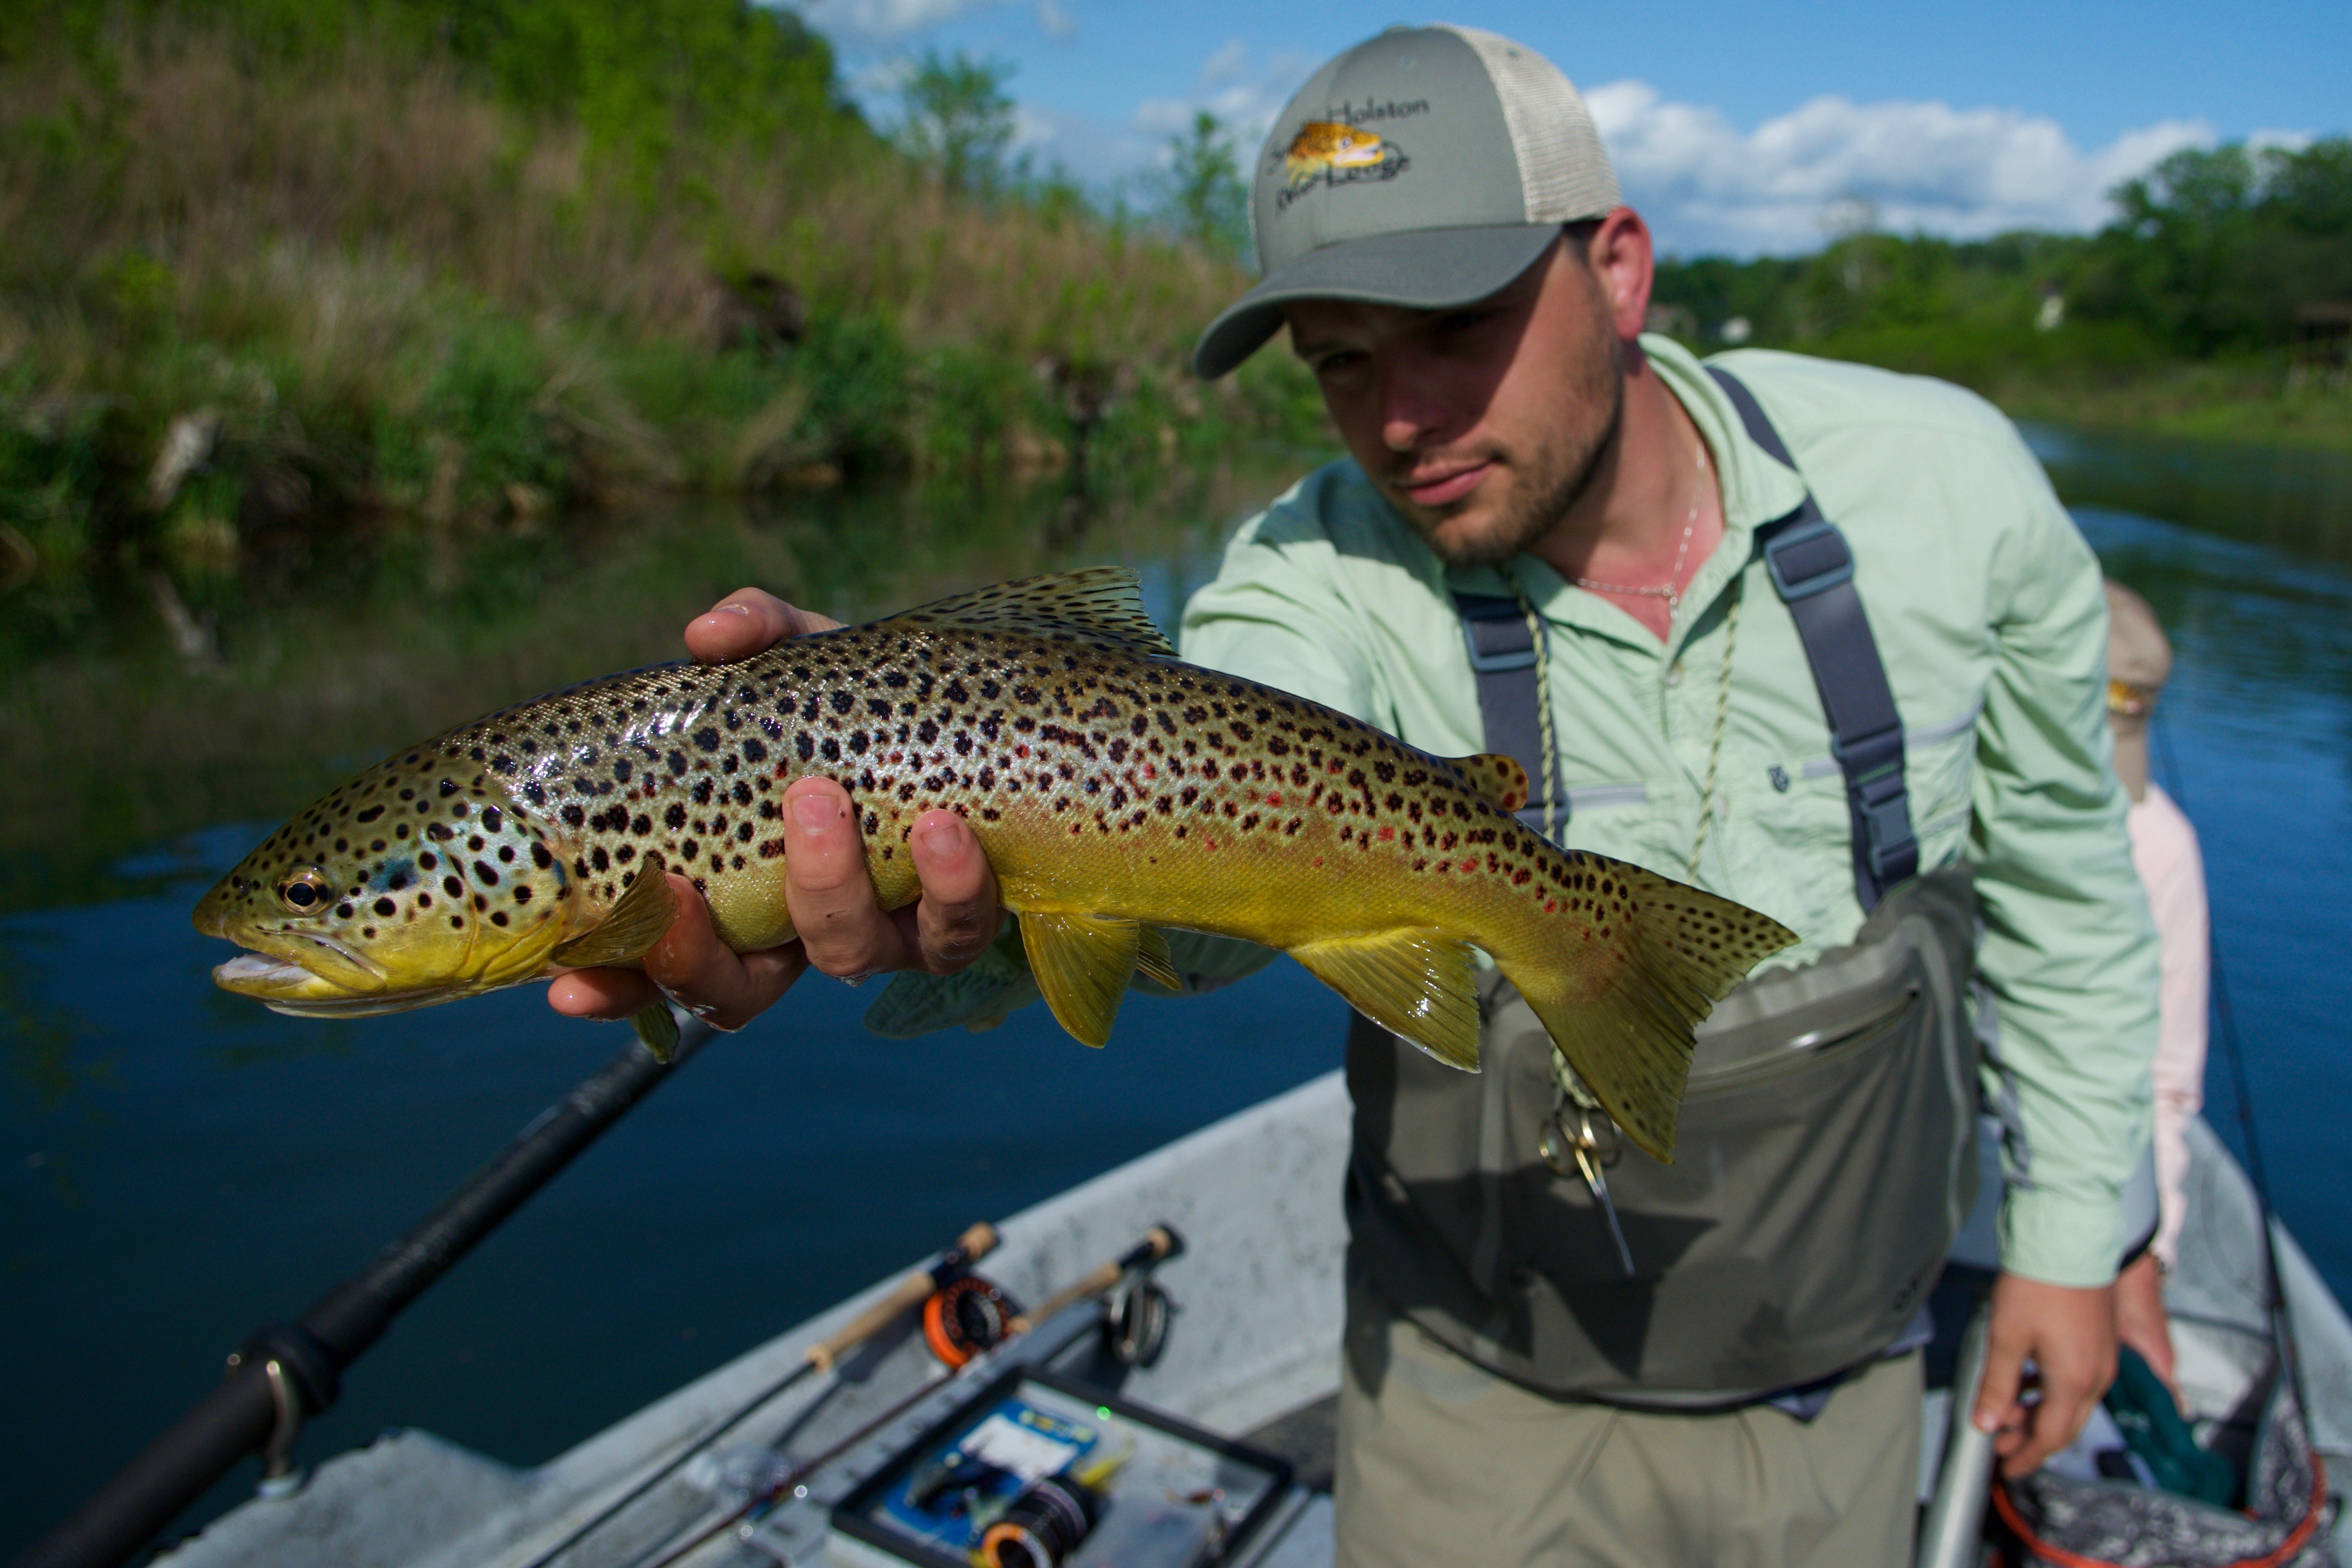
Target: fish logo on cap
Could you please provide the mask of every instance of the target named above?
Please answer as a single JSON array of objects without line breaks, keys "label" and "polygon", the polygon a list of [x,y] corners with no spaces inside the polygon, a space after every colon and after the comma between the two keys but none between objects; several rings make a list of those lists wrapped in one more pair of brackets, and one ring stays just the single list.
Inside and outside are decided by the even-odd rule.
[{"label": "fish logo on cap", "polygon": [[1312,186],[1392,179],[1408,166],[1408,159],[1400,145],[1361,127],[1328,121],[1307,121],[1281,155],[1287,184],[1278,199],[1284,205]]}]

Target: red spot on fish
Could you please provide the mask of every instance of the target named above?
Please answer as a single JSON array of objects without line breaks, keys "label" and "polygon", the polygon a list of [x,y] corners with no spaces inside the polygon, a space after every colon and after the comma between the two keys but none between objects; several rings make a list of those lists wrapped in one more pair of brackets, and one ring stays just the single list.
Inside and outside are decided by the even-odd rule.
[{"label": "red spot on fish", "polygon": [[1379,838],[1383,842],[1390,842],[1394,840],[1394,828],[1388,826],[1382,826],[1379,832]]},{"label": "red spot on fish", "polygon": [[1264,797],[1266,804],[1273,806],[1279,806],[1282,803],[1282,795],[1278,793],[1269,793]]},{"label": "red spot on fish", "polygon": [[1556,900],[1547,900],[1544,905],[1546,914],[1556,912],[1558,906]]}]

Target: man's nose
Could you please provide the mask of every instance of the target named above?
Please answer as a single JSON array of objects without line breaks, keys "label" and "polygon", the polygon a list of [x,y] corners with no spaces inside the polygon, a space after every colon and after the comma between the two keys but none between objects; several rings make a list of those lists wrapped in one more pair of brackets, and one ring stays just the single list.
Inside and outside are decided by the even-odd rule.
[{"label": "man's nose", "polygon": [[1431,374],[1427,366],[1402,356],[1382,367],[1379,388],[1379,407],[1382,442],[1391,451],[1406,452],[1443,437],[1450,423],[1450,414],[1438,379]]}]

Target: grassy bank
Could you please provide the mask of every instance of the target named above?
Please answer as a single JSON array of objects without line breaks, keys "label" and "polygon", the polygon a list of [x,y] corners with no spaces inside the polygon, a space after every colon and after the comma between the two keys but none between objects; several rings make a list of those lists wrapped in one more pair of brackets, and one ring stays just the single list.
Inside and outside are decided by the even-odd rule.
[{"label": "grassy bank", "polygon": [[798,114],[709,124],[661,100],[613,110],[613,91],[532,102],[446,49],[354,23],[289,53],[257,51],[249,35],[152,9],[118,13],[78,37],[18,43],[0,70],[0,658],[76,642],[100,598],[157,571],[195,598],[212,577],[333,552],[344,540],[387,533],[440,542],[568,527],[585,511],[668,491],[768,491],[892,471],[1013,478],[1188,460],[1297,424],[1305,389],[1276,357],[1235,382],[1203,390],[1181,368],[1192,334],[1244,281],[1231,259],[1096,216],[1052,190],[963,196],[819,93]]},{"label": "grassy bank", "polygon": [[2200,360],[2170,354],[2131,330],[2089,323],[2043,331],[2028,327],[2003,329],[1937,324],[1843,330],[1790,348],[1950,380],[1984,395],[2013,417],[2184,439],[2271,444],[2352,452],[2352,395],[2339,388],[2290,387],[2286,356],[2243,354]]}]

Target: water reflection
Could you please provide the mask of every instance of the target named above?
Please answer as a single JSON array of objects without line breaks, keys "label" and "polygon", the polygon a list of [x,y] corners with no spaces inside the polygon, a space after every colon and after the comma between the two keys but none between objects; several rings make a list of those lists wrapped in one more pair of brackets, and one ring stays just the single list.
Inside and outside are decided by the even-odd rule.
[{"label": "water reflection", "polygon": [[2188,441],[2108,432],[2081,432],[2053,426],[2024,426],[2025,437],[2070,507],[2095,507],[2162,519],[2201,533],[2252,542],[2340,563],[2352,563],[2352,453]]},{"label": "water reflection", "polygon": [[484,534],[436,564],[434,541],[355,542],[343,558],[257,561],[239,578],[213,585],[205,610],[218,636],[202,660],[185,658],[142,595],[128,593],[83,644],[7,671],[0,689],[0,752],[12,758],[15,785],[0,798],[0,911],[138,895],[182,852],[215,857],[221,846],[191,840],[155,862],[144,850],[226,821],[284,816],[397,745],[565,684],[679,657],[678,628],[688,615],[747,582],[852,620],[991,582],[1111,559],[1144,569],[1148,605],[1169,624],[1238,511],[1275,492],[1280,469],[1237,468],[1097,480],[1079,534],[1068,532],[1065,489],[914,485],[765,497],[671,499],[541,534]]}]

